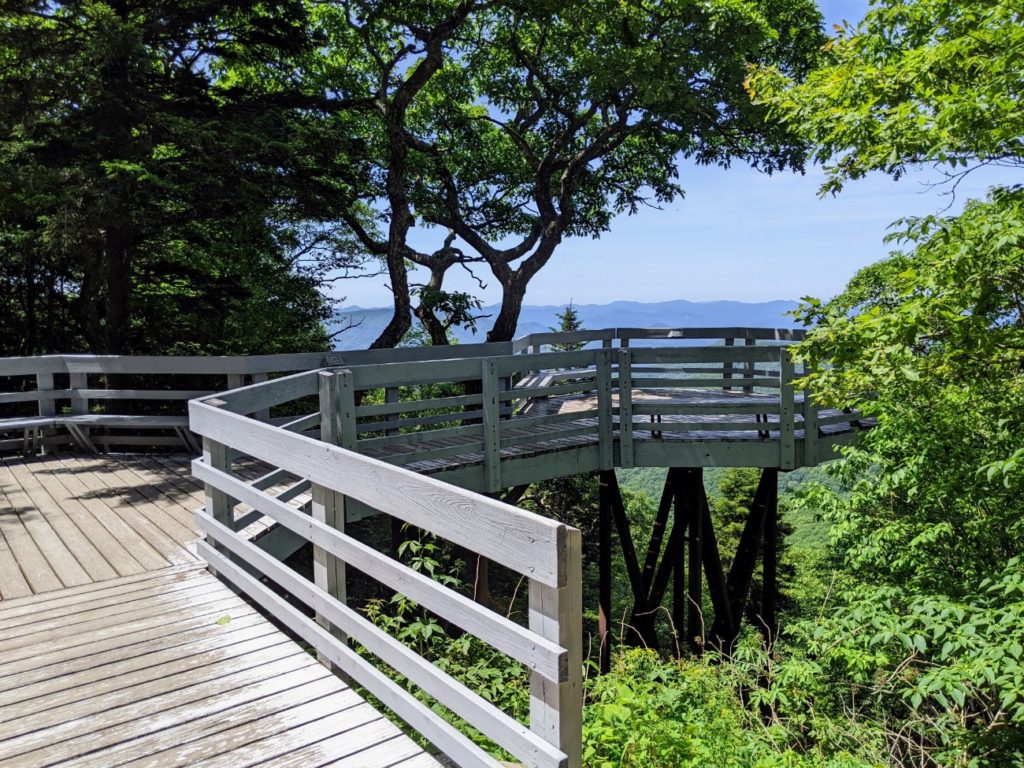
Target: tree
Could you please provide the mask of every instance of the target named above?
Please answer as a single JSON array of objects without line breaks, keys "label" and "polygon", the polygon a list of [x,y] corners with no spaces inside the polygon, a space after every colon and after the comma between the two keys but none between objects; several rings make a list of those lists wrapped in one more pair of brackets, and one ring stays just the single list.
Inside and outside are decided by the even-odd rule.
[{"label": "tree", "polygon": [[[765,120],[765,108],[751,104],[742,87],[751,63],[772,63],[798,79],[806,72],[821,42],[816,7],[805,0],[751,4],[681,0],[657,3],[538,3],[433,0],[413,6],[375,2],[317,5],[312,15],[329,57],[310,56],[302,67],[310,95],[347,108],[341,129],[365,136],[364,152],[351,160],[367,182],[338,213],[367,251],[385,261],[394,298],[394,316],[373,346],[394,346],[408,329],[413,311],[409,263],[428,270],[427,296],[441,296],[445,274],[454,266],[484,265],[502,287],[502,305],[487,339],[508,340],[514,332],[527,286],[565,237],[599,237],[617,214],[675,199],[682,191],[676,180],[678,157],[725,166],[738,159],[767,171],[800,166],[803,154],[788,132]],[[434,250],[411,246],[411,232],[437,230]],[[415,312],[429,329],[432,304],[421,301]]]},{"label": "tree", "polygon": [[[557,316],[558,322],[558,326],[550,329],[554,332],[563,333],[573,333],[582,330],[582,325],[579,319],[578,313],[570,301]],[[564,351],[576,351],[581,349],[586,345],[581,342],[568,342],[551,345],[553,350]]]},{"label": "tree", "polygon": [[[5,289],[0,303],[5,351],[22,354],[83,349],[100,352],[271,351],[325,346],[326,303],[317,290],[321,266],[307,261],[332,235],[309,226],[330,185],[318,182],[319,168],[330,165],[336,152],[316,126],[289,105],[238,86],[224,75],[227,62],[260,62],[267,67],[309,44],[303,5],[294,1],[167,4],[147,0],[53,3],[26,1],[6,3],[0,23],[0,132],[5,138],[0,151],[0,277]],[[347,255],[336,241],[328,251]]]},{"label": "tree", "polygon": [[[929,216],[904,221],[890,238],[908,247],[857,274],[843,293],[829,302],[806,300],[800,315],[815,328],[797,350],[814,371],[807,379],[818,398],[833,406],[858,408],[878,421],[834,468],[845,489],[818,488],[812,499],[833,523],[834,545],[845,571],[837,589],[838,605],[798,631],[811,655],[847,690],[845,705],[879,724],[894,760],[933,765],[1006,765],[1019,761],[1024,749],[1024,690],[1020,688],[1024,613],[1024,431],[1024,187],[994,188],[984,200],[969,201],[960,216]],[[815,142],[818,159],[831,163],[824,193],[875,169],[898,177],[912,164],[934,163],[954,180],[980,164],[1022,165],[1021,70],[1015,64],[1024,36],[1020,11],[1007,3],[886,2],[877,2],[857,30],[842,28],[825,65],[797,86],[775,72],[762,72],[751,81],[755,95]]]},{"label": "tree", "polygon": [[749,85],[755,99],[770,107],[774,116],[791,124],[813,142],[815,159],[826,164],[829,176],[822,192],[838,192],[845,182],[877,169],[899,178],[909,166],[933,163],[946,168],[955,176],[985,163],[1020,167],[1024,161],[1024,106],[1020,98],[1024,76],[1019,60],[1024,38],[1020,6],[1003,0],[950,3],[939,0],[876,0],[860,27],[836,26],[837,36],[826,46],[827,60],[801,83],[777,68],[761,68]]}]

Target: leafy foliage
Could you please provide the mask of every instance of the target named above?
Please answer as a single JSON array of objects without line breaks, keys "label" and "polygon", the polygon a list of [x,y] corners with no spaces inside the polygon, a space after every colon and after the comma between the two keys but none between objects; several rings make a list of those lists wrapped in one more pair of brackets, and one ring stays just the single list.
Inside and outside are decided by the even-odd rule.
[{"label": "leafy foliage", "polygon": [[799,85],[778,70],[764,69],[753,78],[750,87],[755,98],[771,106],[775,115],[798,127],[814,142],[816,159],[831,164],[823,191],[838,192],[845,182],[877,169],[900,177],[909,165],[933,162],[955,173],[978,163],[1021,164],[1024,111],[1020,97],[1024,79],[1019,59],[1024,40],[1024,20],[1019,4],[1003,0],[949,3],[942,0],[877,0],[860,25],[837,27],[837,35],[826,47],[826,62]]}]

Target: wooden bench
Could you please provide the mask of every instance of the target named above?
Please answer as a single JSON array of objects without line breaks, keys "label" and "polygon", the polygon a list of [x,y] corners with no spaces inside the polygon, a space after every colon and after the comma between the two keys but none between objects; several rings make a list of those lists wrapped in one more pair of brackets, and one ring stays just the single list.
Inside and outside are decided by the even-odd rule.
[{"label": "wooden bench", "polygon": [[76,446],[90,453],[98,453],[97,447],[89,434],[89,427],[102,427],[148,429],[173,429],[184,444],[198,453],[200,449],[197,441],[188,428],[188,416],[101,414],[87,414],[21,417],[0,419],[0,433],[11,432],[22,432],[22,450],[24,454],[35,453],[46,429],[66,428]]}]

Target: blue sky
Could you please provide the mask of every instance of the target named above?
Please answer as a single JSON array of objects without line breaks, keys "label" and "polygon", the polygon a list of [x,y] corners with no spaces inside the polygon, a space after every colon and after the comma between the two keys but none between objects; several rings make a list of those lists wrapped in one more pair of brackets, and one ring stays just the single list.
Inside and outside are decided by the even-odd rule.
[{"label": "blue sky", "polygon": [[[617,300],[654,301],[681,299],[696,301],[727,299],[752,302],[815,296],[825,299],[839,291],[858,268],[883,258],[891,248],[882,241],[891,223],[900,217],[938,212],[947,207],[954,214],[968,198],[980,196],[994,183],[1009,181],[1007,172],[981,170],[966,178],[952,201],[947,189],[934,187],[940,173],[927,168],[895,182],[880,174],[849,184],[838,197],[817,198],[823,175],[819,168],[809,169],[806,175],[780,174],[768,177],[738,165],[728,170],[680,165],[680,181],[686,191],[685,198],[662,210],[644,210],[635,216],[620,216],[600,240],[564,240],[550,262],[534,278],[527,291],[526,304],[605,303]],[[383,277],[344,281],[336,291],[347,298],[345,305],[386,306],[392,301]],[[860,0],[827,0],[821,3],[827,29],[844,19],[854,22],[862,17],[868,5]],[[450,271],[445,287],[470,291],[492,304],[501,298],[496,282],[484,268],[479,274],[488,287],[483,291],[459,270]]]}]

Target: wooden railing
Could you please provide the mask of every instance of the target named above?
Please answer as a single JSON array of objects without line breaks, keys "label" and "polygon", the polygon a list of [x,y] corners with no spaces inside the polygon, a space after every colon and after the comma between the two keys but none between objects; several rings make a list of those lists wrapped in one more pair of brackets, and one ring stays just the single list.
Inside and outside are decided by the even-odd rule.
[{"label": "wooden railing", "polygon": [[[222,577],[230,581],[355,682],[366,689],[461,766],[499,766],[497,761],[353,648],[353,642],[528,766],[580,766],[582,701],[580,531],[474,493],[359,455],[341,446],[354,427],[350,377],[340,372],[307,372],[190,402],[191,427],[203,440],[203,457],[193,462],[193,474],[206,484],[206,505],[196,518],[207,537],[199,552]],[[346,569],[351,566],[523,664],[530,674],[530,723],[523,725],[430,663],[346,604]],[[529,624],[520,625],[346,534],[346,508],[353,503],[384,513],[502,565],[529,580]],[[314,546],[314,579],[302,577],[238,531],[262,515]],[[296,418],[291,430],[263,423],[249,416],[257,411],[305,401],[316,395],[320,411]],[[295,487],[309,493],[312,502],[304,507],[294,504]],[[279,594],[282,590],[316,613],[313,619]],[[255,480],[240,469],[255,460],[264,466]],[[266,489],[274,482],[285,489],[275,494]],[[274,583],[274,591],[260,581],[261,576]]]},{"label": "wooden railing", "polygon": [[[808,395],[794,391],[794,381],[803,374],[784,345],[775,343],[712,346],[624,347],[603,346],[573,351],[542,351],[460,360],[353,366],[336,371],[345,383],[341,405],[350,419],[344,438],[346,447],[405,466],[428,471],[477,457],[485,469],[481,489],[491,493],[509,485],[501,470],[506,458],[562,444],[590,445],[598,457],[595,468],[633,467],[638,442],[667,439],[694,441],[742,439],[772,442],[778,455],[766,457],[763,445],[734,447],[734,462],[741,463],[743,452],[759,451],[751,466],[768,465],[790,470],[799,463],[816,463],[819,427],[855,423],[857,415],[832,412],[823,417]],[[545,335],[527,348],[542,347],[556,337]],[[552,459],[552,473],[558,476],[557,459]],[[567,344],[584,337],[572,333]]]},{"label": "wooden railing", "polygon": [[[431,347],[409,349],[243,356],[140,356],[56,355],[0,359],[0,451],[33,452],[40,448],[72,445],[85,450],[171,446],[199,450],[188,431],[187,400],[226,390],[231,390],[291,373],[332,365],[373,363],[383,359],[396,361],[434,359],[451,356],[452,350]],[[462,357],[511,353],[511,343],[462,345],[457,352]],[[270,412],[258,416],[271,421]]]},{"label": "wooden railing", "polygon": [[[684,439],[741,438],[777,441],[777,458],[756,444],[733,448],[733,462],[790,468],[819,461],[818,436],[857,426],[857,414],[820,413],[807,396],[793,391],[792,382],[802,374],[785,353],[787,343],[802,337],[802,331],[738,328],[712,329],[626,329],[533,334],[511,343],[232,358],[206,357],[181,358],[74,356],[0,359],[0,406],[0,451],[74,442],[88,450],[178,444],[198,449],[188,430],[184,410],[186,399],[279,377],[290,371],[328,367],[339,371],[347,386],[353,425],[341,438],[345,447],[401,465],[440,469],[451,465],[453,457],[475,455],[485,467],[485,480],[472,486],[488,492],[499,490],[510,477],[502,477],[503,457],[543,450],[554,441],[591,443],[592,468],[662,462],[669,456],[650,447],[651,440]],[[317,405],[292,402],[285,406],[266,405],[248,411],[256,418],[317,437]],[[554,401],[575,398],[574,406],[555,412]],[[578,351],[558,351],[576,343],[586,346]],[[759,395],[752,403],[731,395]],[[259,397],[258,388],[238,397]],[[697,403],[695,391],[709,401]]]}]

